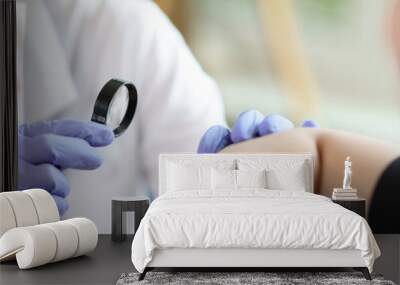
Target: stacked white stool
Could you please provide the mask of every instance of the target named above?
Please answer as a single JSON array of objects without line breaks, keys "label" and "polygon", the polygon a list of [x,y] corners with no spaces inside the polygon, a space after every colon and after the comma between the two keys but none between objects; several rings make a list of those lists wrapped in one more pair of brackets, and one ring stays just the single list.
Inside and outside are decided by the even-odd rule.
[{"label": "stacked white stool", "polygon": [[94,223],[88,219],[84,218],[77,218],[61,221],[58,212],[56,205],[53,199],[47,191],[40,189],[32,189],[23,191],[5,192],[0,193],[0,262],[16,259],[20,269],[26,269],[86,254],[94,249],[97,244],[98,234],[97,229]]}]

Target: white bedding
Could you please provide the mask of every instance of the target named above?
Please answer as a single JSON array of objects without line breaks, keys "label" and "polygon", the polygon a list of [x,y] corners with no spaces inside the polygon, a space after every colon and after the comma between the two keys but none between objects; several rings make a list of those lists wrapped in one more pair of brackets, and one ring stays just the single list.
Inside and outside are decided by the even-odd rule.
[{"label": "white bedding", "polygon": [[146,214],[139,227],[132,244],[132,261],[136,269],[141,273],[152,258],[155,249],[175,248],[269,248],[280,249],[284,248],[295,249],[359,249],[367,267],[372,271],[374,261],[380,254],[379,249],[367,223],[362,217],[333,203],[328,198],[318,195],[305,192],[293,191],[265,190],[249,189],[248,190],[211,192],[207,191],[196,191],[168,192],[162,195],[154,201]]}]

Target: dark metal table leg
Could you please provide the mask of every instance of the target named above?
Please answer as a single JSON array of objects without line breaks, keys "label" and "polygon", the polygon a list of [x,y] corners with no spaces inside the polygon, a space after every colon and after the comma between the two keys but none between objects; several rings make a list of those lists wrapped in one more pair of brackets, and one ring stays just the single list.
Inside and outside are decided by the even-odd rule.
[{"label": "dark metal table leg", "polygon": [[112,201],[112,241],[116,241],[118,242],[123,240],[124,238],[123,234],[122,215],[123,211],[122,207],[122,203],[119,201]]}]

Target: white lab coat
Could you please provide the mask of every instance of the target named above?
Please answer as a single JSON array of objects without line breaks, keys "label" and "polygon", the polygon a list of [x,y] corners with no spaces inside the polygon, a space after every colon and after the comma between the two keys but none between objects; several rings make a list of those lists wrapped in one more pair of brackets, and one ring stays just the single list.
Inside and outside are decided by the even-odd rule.
[{"label": "white lab coat", "polygon": [[18,76],[23,83],[21,111],[25,121],[33,121],[60,118],[90,119],[95,99],[102,86],[111,78],[119,78],[131,81],[136,85],[138,92],[138,108],[133,123],[128,130],[111,145],[99,150],[104,158],[104,163],[99,169],[92,171],[66,170],[72,191],[68,198],[70,208],[64,218],[80,216],[88,217],[96,223],[100,233],[109,233],[111,229],[111,200],[112,196],[146,194],[149,188],[153,196],[157,196],[158,166],[158,154],[166,152],[195,152],[202,133],[212,124],[225,124],[221,97],[215,82],[201,69],[180,35],[167,18],[153,2],[136,0],[86,0],[82,1],[62,0],[18,1],[18,21],[23,24],[19,31],[24,36],[19,38],[19,65],[23,67],[24,72]]}]

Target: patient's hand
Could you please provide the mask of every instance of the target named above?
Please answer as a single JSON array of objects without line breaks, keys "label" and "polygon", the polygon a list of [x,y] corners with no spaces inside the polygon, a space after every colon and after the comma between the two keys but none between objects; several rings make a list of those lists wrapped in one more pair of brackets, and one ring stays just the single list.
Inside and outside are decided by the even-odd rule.
[{"label": "patient's hand", "polygon": [[[259,137],[280,132],[294,128],[293,123],[285,117],[275,114],[269,115],[265,117],[257,110],[250,110],[241,113],[234,124],[232,130],[224,126],[216,125],[209,128],[202,137],[198,149],[198,153],[216,153],[230,145],[238,143]],[[311,120],[307,120],[303,122],[302,127],[318,127],[317,123]]]}]

